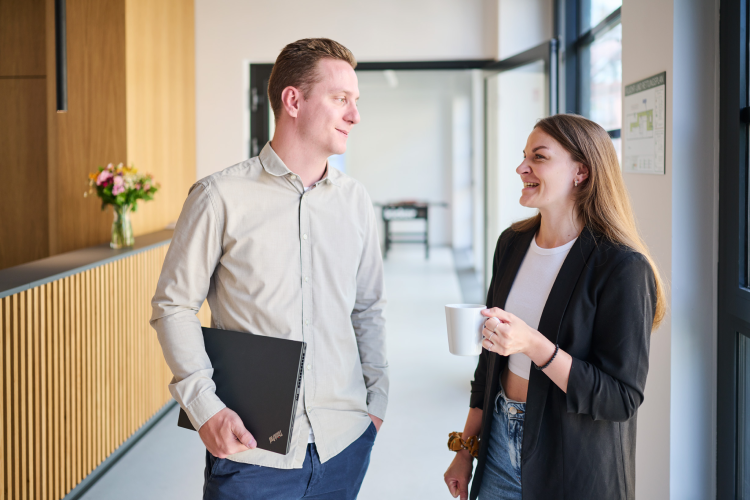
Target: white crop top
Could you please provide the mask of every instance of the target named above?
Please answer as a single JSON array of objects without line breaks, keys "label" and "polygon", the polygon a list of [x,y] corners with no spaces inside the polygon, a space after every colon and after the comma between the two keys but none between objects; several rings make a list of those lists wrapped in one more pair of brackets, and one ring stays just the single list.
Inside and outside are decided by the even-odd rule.
[{"label": "white crop top", "polygon": [[[539,325],[539,321],[549,294],[559,271],[569,251],[576,239],[562,246],[550,249],[540,248],[536,243],[536,237],[534,237],[526,254],[507,298],[505,310],[517,316],[532,328],[537,329]],[[508,366],[510,371],[528,381],[531,365],[531,359],[521,352],[509,356]]]}]

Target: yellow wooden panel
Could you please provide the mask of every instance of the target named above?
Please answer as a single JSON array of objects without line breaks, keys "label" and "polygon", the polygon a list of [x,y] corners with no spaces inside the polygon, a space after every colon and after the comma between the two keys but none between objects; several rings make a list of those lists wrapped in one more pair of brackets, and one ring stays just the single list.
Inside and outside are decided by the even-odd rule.
[{"label": "yellow wooden panel", "polygon": [[154,200],[143,204],[133,216],[134,231],[137,236],[162,229],[170,222],[177,219],[189,188],[196,181],[195,100],[195,34],[193,0],[125,0],[126,27],[127,161],[133,164],[141,171],[150,173],[163,185]]},{"label": "yellow wooden panel", "polygon": [[41,412],[43,420],[42,435],[42,485],[41,498],[45,499],[50,498],[50,473],[51,469],[48,462],[50,458],[51,441],[50,443],[51,414],[48,410],[50,407],[50,382],[49,378],[50,370],[50,316],[49,312],[50,296],[50,286],[46,284],[41,287],[41,300],[40,309],[43,315],[41,321],[44,326],[42,332],[41,344],[42,348],[41,356],[42,360],[41,370],[42,392],[42,401]]},{"label": "yellow wooden panel", "polygon": [[89,247],[109,240],[112,217],[111,210],[101,212],[99,200],[83,197],[87,175],[98,166],[125,161],[127,151],[126,140],[125,91],[125,15],[124,0],[68,0],[67,5],[67,53],[68,109],[67,113],[51,113],[48,117],[54,124],[57,155],[54,182],[54,206],[50,211],[50,236],[53,254]]},{"label": "yellow wooden panel", "polygon": [[104,378],[103,374],[104,360],[103,339],[104,331],[103,327],[104,317],[104,299],[103,278],[102,267],[96,268],[97,284],[96,289],[97,293],[96,297],[97,331],[96,337],[97,341],[97,375],[96,379],[97,395],[97,465],[101,463],[106,455],[104,449],[104,418],[105,414],[104,407],[105,402],[104,397]]},{"label": "yellow wooden panel", "polygon": [[63,382],[62,371],[62,349],[61,338],[63,330],[62,313],[62,300],[61,281],[54,282],[53,293],[54,297],[53,301],[55,322],[53,326],[54,330],[53,344],[54,397],[55,404],[54,409],[54,432],[55,436],[54,443],[54,455],[57,466],[54,470],[55,488],[55,498],[62,498],[64,495],[64,467],[62,414],[64,407],[61,387]]},{"label": "yellow wooden panel", "polygon": [[41,381],[41,365],[42,361],[41,352],[41,336],[40,321],[41,317],[40,312],[40,300],[39,293],[40,289],[38,287],[33,289],[33,300],[34,304],[33,311],[34,333],[34,368],[33,372],[34,376],[34,462],[34,498],[41,498],[41,487],[43,480],[41,461],[42,433],[41,392],[42,388]]},{"label": "yellow wooden panel", "polygon": [[74,468],[73,465],[73,449],[71,440],[73,432],[72,423],[72,404],[71,387],[72,383],[71,366],[71,351],[72,341],[71,314],[72,310],[71,297],[71,278],[64,278],[64,304],[63,313],[65,316],[65,328],[61,340],[65,350],[63,382],[61,385],[65,398],[64,425],[64,438],[65,482],[64,492],[66,494],[72,489]]},{"label": "yellow wooden panel", "polygon": [[93,285],[93,271],[90,270],[85,273],[86,293],[85,303],[86,307],[86,388],[85,392],[87,404],[86,409],[87,422],[86,435],[87,448],[86,453],[87,460],[86,475],[90,473],[95,466],[93,455],[94,428],[95,424],[93,417],[93,372],[92,368],[93,362],[93,337],[92,333],[93,325],[92,289]]},{"label": "yellow wooden panel", "polygon": [[0,200],[0,212],[2,216],[0,227],[0,269],[43,258],[48,256],[48,229],[47,198],[40,190],[40,186],[46,188],[47,176],[46,83],[44,79],[0,79],[0,115],[2,122],[0,129],[0,160],[4,184],[13,188],[4,190]]},{"label": "yellow wooden panel", "polygon": [[27,403],[26,399],[27,389],[27,374],[26,367],[28,354],[26,348],[27,332],[24,314],[26,307],[26,292],[20,292],[19,308],[14,312],[18,315],[19,331],[19,336],[20,378],[19,396],[20,416],[20,423],[19,438],[21,451],[20,452],[21,461],[20,464],[20,496],[25,499],[28,495],[28,461],[27,438],[28,434],[27,419]]},{"label": "yellow wooden panel", "polygon": [[72,408],[71,417],[73,432],[71,437],[73,450],[73,461],[74,469],[72,486],[75,487],[79,482],[81,478],[81,459],[80,412],[80,395],[81,391],[80,370],[80,359],[81,355],[80,342],[80,302],[79,283],[80,275],[74,275],[72,278],[72,300],[73,318],[71,336],[72,340],[71,347],[72,366],[71,367],[72,377],[71,381],[72,393]]},{"label": "yellow wooden panel", "polygon": [[6,440],[5,436],[7,419],[5,413],[6,406],[4,401],[5,397],[5,388],[6,374],[3,366],[5,359],[5,349],[6,339],[9,333],[5,325],[4,316],[4,305],[5,299],[0,299],[0,333],[2,334],[0,337],[0,500],[6,500],[6,474],[5,467],[6,461],[5,456],[6,444]]}]

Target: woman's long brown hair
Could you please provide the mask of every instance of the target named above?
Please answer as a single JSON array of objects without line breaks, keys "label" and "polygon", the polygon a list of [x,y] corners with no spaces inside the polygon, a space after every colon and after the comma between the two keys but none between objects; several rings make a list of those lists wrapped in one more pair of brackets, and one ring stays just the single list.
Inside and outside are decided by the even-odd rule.
[{"label": "woman's long brown hair", "polygon": [[[567,114],[558,114],[540,120],[535,126],[556,140],[571,156],[573,160],[587,166],[589,171],[589,177],[580,185],[575,202],[577,211],[584,225],[614,243],[629,247],[644,255],[651,265],[656,280],[657,302],[653,324],[653,329],[657,328],[665,316],[666,310],[665,288],[658,269],[637,229],[628,194],[626,190],[614,145],[606,131],[599,125],[579,115]],[[512,229],[523,232],[528,231],[540,224],[541,213],[536,216],[514,223]]]}]

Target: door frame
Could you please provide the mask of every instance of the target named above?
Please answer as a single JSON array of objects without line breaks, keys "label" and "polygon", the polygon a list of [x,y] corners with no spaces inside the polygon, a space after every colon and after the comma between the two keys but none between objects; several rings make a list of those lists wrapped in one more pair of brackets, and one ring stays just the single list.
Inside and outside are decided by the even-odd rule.
[{"label": "door frame", "polygon": [[716,498],[737,498],[740,477],[738,469],[739,462],[738,435],[740,419],[748,419],[749,415],[740,415],[738,401],[740,357],[739,344],[740,335],[750,337],[750,286],[748,270],[748,136],[750,121],[750,109],[748,99],[748,0],[722,0],[720,23],[720,129],[719,216],[718,314],[717,337],[717,427]]},{"label": "door frame", "polygon": [[[250,83],[248,99],[250,110],[250,123],[249,150],[251,157],[256,156],[265,144],[271,139],[270,134],[268,106],[261,106],[267,102],[268,81],[273,67],[273,63],[249,63]],[[483,69],[496,61],[489,59],[475,60],[420,61],[376,62],[359,62],[355,71],[414,70],[460,70]]]},{"label": "door frame", "polygon": [[487,77],[489,73],[496,74],[515,69],[536,62],[543,61],[548,78],[548,115],[558,114],[560,85],[559,78],[559,42],[555,37],[536,46],[502,60],[491,63],[482,68],[485,72],[484,93],[485,112],[484,121],[484,184],[484,208],[483,212],[484,240],[484,248],[485,258],[483,277],[483,288],[487,290],[489,283],[487,279],[488,271],[491,267],[492,256],[489,252],[488,201],[488,166],[487,162],[488,156],[488,121],[487,104],[488,100]]},{"label": "door frame", "polygon": [[559,43],[557,39],[553,38],[532,48],[499,61],[491,62],[481,69],[498,73],[518,68],[534,62],[543,61],[545,65],[545,70],[549,76],[549,92],[548,99],[550,115],[558,113],[559,78],[558,69],[558,55]]}]

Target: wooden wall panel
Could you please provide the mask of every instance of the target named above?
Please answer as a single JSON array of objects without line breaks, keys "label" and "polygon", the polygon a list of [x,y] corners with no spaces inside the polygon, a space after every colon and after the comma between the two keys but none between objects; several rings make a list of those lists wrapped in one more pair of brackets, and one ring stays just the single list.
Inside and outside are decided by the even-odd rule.
[{"label": "wooden wall panel", "polygon": [[84,198],[83,194],[88,188],[87,174],[98,166],[126,160],[125,74],[125,0],[67,0],[68,113],[53,113],[49,118],[55,120],[57,159],[55,182],[49,189],[56,191],[55,206],[51,208],[50,245],[52,254],[84,248],[109,241],[112,218],[111,209],[102,213],[96,198]]},{"label": "wooden wall panel", "polygon": [[151,173],[162,186],[153,201],[139,204],[139,211],[133,217],[135,236],[163,229],[168,223],[177,219],[190,187],[196,180],[194,7],[192,0],[126,0],[126,42],[127,162],[143,172]]},{"label": "wooden wall panel", "polygon": [[45,77],[46,73],[45,30],[45,0],[0,0],[0,77],[37,76]]},{"label": "wooden wall panel", "polygon": [[[0,225],[0,269],[109,241],[112,218],[111,207],[102,213],[97,197],[84,198],[88,173],[107,163],[132,163],[142,171],[152,173],[163,186],[153,202],[141,203],[133,222],[136,236],[161,229],[177,218],[190,186],[195,180],[195,91],[194,10],[192,0],[67,0],[68,112],[58,114],[55,107],[54,0],[0,0],[0,113],[4,125],[0,130],[0,174],[11,187],[0,201],[4,224]],[[34,74],[38,78],[15,81],[18,74]]]},{"label": "wooden wall panel", "polygon": [[[172,376],[164,360],[156,334],[149,324],[151,299],[168,246],[164,245],[0,300],[0,499],[61,499],[171,399],[168,389]],[[200,315],[210,318],[206,305]]]},{"label": "wooden wall panel", "polygon": [[9,267],[48,256],[47,175],[46,83],[44,79],[34,79],[0,78],[0,175],[4,187],[0,202],[0,268]]}]

